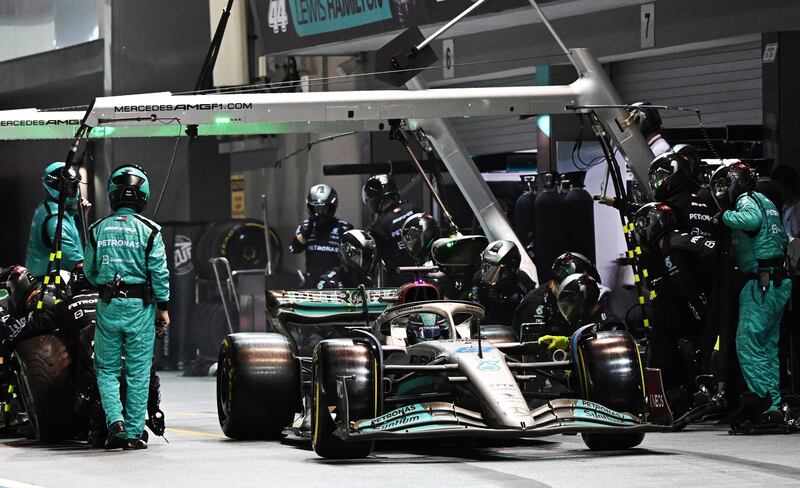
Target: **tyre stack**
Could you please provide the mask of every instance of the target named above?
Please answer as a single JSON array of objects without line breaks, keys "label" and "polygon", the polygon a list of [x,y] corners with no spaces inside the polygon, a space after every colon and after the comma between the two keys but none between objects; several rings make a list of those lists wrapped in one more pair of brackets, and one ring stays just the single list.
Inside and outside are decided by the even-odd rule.
[{"label": "tyre stack", "polygon": [[[222,340],[230,333],[223,306],[220,298],[214,270],[210,260],[217,257],[224,257],[229,261],[232,271],[258,269],[267,269],[267,256],[263,223],[253,219],[237,219],[211,223],[201,231],[192,249],[192,258],[200,286],[198,295],[199,303],[195,305],[191,315],[190,333],[187,339],[189,356],[193,358],[194,365],[187,368],[187,375],[190,369],[197,369],[198,375],[206,369],[203,365],[212,363],[216,360]],[[282,244],[274,229],[270,228],[270,232],[273,269],[280,269],[282,260]],[[230,308],[233,332],[238,332],[239,319],[234,308]],[[221,279],[227,279],[226,273],[220,266]]]}]

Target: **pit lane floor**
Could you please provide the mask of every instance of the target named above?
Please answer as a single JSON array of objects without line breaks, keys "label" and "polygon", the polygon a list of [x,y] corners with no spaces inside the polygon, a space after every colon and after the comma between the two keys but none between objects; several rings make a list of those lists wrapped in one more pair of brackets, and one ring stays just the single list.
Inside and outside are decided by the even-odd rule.
[{"label": "pit lane floor", "polygon": [[800,486],[800,434],[784,436],[731,437],[725,429],[708,426],[693,427],[682,433],[648,435],[640,448],[624,453],[590,453],[578,437],[558,436],[512,445],[469,445],[462,441],[454,445],[407,444],[379,446],[369,459],[357,461],[323,461],[299,442],[238,442],[225,439],[216,420],[214,378],[184,378],[173,372],[162,373],[163,406],[168,424],[168,445],[161,438],[152,439],[148,451],[108,452],[90,449],[77,442],[45,447],[21,439],[0,439],[0,488],[31,485],[43,487],[130,486],[208,487],[229,486],[277,487],[294,486],[365,488],[383,487],[539,487],[696,486],[709,487],[768,486]]}]

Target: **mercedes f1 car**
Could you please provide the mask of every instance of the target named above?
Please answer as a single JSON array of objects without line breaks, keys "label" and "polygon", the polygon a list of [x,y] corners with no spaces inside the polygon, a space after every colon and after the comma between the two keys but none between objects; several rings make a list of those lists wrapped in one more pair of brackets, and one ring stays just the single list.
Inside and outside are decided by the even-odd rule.
[{"label": "mercedes f1 car", "polygon": [[501,330],[482,330],[483,307],[471,302],[431,300],[406,302],[409,295],[437,295],[430,285],[413,284],[397,290],[269,291],[269,311],[278,333],[245,333],[228,335],[221,348],[217,389],[219,419],[224,433],[231,438],[274,438],[289,426],[295,434],[309,437],[316,453],[324,458],[360,458],[369,455],[378,440],[462,437],[526,438],[560,434],[581,434],[590,450],[626,449],[639,445],[647,431],[670,431],[670,427],[649,423],[644,376],[636,341],[626,332],[584,326],[571,337],[569,353],[559,360],[524,362],[529,353],[542,352],[539,345],[516,342]]}]

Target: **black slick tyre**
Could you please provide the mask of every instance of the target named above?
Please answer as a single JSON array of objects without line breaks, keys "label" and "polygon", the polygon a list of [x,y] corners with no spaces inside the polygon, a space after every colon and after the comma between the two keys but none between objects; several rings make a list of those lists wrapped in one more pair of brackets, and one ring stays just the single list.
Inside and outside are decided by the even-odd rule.
[{"label": "black slick tyre", "polygon": [[272,333],[239,333],[228,335],[222,343],[219,354],[217,378],[217,406],[219,421],[224,434],[230,438],[243,440],[262,439],[274,439],[280,437],[283,429],[291,423],[300,401],[300,377],[299,366],[288,341],[283,335]]},{"label": "black slick tyre", "polygon": [[[637,344],[631,335],[623,331],[604,331],[595,333],[587,333],[578,339],[575,353],[584,399],[597,403],[614,410],[642,417],[646,409],[644,383],[641,362]],[[629,449],[640,445],[644,438],[644,433],[582,433],[583,442],[592,450],[603,451]]]},{"label": "black slick tyre", "polygon": [[372,452],[375,443],[362,441],[346,441],[334,434],[337,426],[334,416],[343,415],[338,406],[337,378],[346,377],[347,394],[349,402],[349,416],[351,421],[376,417],[379,413],[379,405],[378,362],[372,349],[365,344],[355,342],[349,339],[322,340],[314,349],[312,391],[312,445],[315,452],[321,457],[331,459],[358,459],[366,457]]},{"label": "black slick tyre", "polygon": [[24,405],[30,419],[33,437],[44,443],[58,442],[71,437],[74,421],[73,408],[71,397],[73,387],[70,370],[72,363],[72,359],[69,349],[62,339],[53,335],[43,335],[30,338],[17,345],[14,353],[19,364],[18,380]]}]

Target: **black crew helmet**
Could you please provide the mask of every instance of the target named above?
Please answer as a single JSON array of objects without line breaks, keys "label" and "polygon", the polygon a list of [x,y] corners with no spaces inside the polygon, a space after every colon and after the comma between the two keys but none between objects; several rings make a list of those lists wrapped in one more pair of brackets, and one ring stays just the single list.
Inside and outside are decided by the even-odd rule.
[{"label": "black crew helmet", "polygon": [[703,171],[704,167],[704,164],[698,153],[696,148],[694,146],[686,144],[678,144],[673,147],[673,152],[686,161],[686,169],[689,175],[698,182],[702,182],[704,175]]},{"label": "black crew helmet", "polygon": [[516,280],[521,260],[521,254],[518,248],[514,242],[507,240],[498,240],[489,243],[481,255],[481,283],[490,286],[512,282]]},{"label": "black crew helmet", "polygon": [[753,170],[743,162],[739,161],[730,165],[727,174],[728,187],[727,191],[730,202],[733,206],[741,195],[755,190],[757,179]]},{"label": "black crew helmet", "polygon": [[560,312],[567,322],[574,326],[578,325],[583,321],[588,320],[592,315],[599,301],[600,295],[600,290],[597,282],[591,275],[584,273],[577,273],[568,276],[559,287],[557,294],[557,304]]},{"label": "black crew helmet", "polygon": [[115,211],[123,207],[129,207],[140,213],[145,210],[150,194],[149,183],[147,175],[141,167],[135,164],[125,164],[114,170],[109,178],[107,190],[110,206]]},{"label": "black crew helmet", "polygon": [[[714,170],[711,176],[710,185],[713,195],[718,204],[721,205],[721,202],[727,202],[729,199],[728,191],[729,185],[728,175],[730,170],[731,164],[723,164]],[[736,160],[733,164],[740,161]]]},{"label": "black crew helmet", "polygon": [[641,132],[645,136],[662,131],[662,120],[658,109],[652,108],[645,108],[650,105],[650,102],[637,102],[632,104],[634,107],[629,109],[630,116],[637,124]]},{"label": "black crew helmet", "polygon": [[416,261],[421,262],[427,261],[430,257],[430,249],[434,241],[440,237],[441,231],[439,224],[429,213],[415,213],[406,219],[401,229],[401,237],[407,250]]},{"label": "black crew helmet", "polygon": [[326,184],[317,184],[310,188],[307,196],[306,203],[310,217],[315,215],[315,208],[327,206],[329,210],[329,216],[333,217],[338,207],[338,195],[335,189]]},{"label": "black crew helmet", "polygon": [[8,274],[6,285],[9,294],[8,301],[8,309],[11,314],[16,317],[21,317],[27,314],[30,301],[40,289],[40,283],[25,266],[14,266]]},{"label": "black crew helmet", "polygon": [[601,283],[601,279],[598,271],[594,264],[585,256],[576,252],[566,252],[556,258],[551,268],[550,279],[556,282],[559,286],[567,276],[578,273],[586,273],[590,275],[599,283]]},{"label": "black crew helmet", "polygon": [[634,223],[634,232],[638,242],[641,246],[648,247],[656,246],[661,238],[670,231],[677,229],[677,218],[673,209],[668,204],[664,203],[652,202],[641,207],[635,214],[633,219]]},{"label": "black crew helmet", "polygon": [[651,162],[648,172],[649,182],[650,186],[654,193],[656,199],[661,201],[665,200],[679,192],[693,181],[689,160],[679,154],[674,152],[669,152],[658,156]]},{"label": "black crew helmet", "polygon": [[376,260],[376,245],[374,240],[366,231],[355,229],[344,233],[339,244],[339,255],[342,266],[346,271],[364,276],[368,276],[372,273]]},{"label": "black crew helmet", "polygon": [[373,213],[379,213],[384,203],[389,200],[399,201],[399,193],[397,185],[393,178],[389,175],[385,174],[378,174],[370,177],[362,188],[362,199],[364,204],[368,205]]}]

